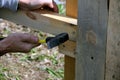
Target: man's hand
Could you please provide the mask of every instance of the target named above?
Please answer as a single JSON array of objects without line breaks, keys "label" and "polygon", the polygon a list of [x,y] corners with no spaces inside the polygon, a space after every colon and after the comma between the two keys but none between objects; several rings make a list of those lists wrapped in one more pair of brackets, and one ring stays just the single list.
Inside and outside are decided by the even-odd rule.
[{"label": "man's hand", "polygon": [[4,54],[8,52],[28,52],[33,48],[41,44],[38,43],[39,38],[38,40],[38,37],[32,35],[27,33],[14,33],[12,34],[11,34],[7,37],[1,41],[0,42],[0,51],[1,53],[0,54],[4,53],[2,54]]},{"label": "man's hand", "polygon": [[28,10],[32,10],[41,8],[45,6],[49,7],[49,8],[53,9],[54,12],[58,12],[58,8],[56,4],[53,0],[19,0],[19,6],[21,9]]}]

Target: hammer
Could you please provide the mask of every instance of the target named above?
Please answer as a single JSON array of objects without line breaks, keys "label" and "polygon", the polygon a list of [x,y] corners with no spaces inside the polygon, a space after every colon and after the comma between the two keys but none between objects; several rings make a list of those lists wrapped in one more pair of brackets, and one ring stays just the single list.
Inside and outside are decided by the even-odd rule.
[{"label": "hammer", "polygon": [[69,41],[69,37],[67,33],[61,33],[59,34],[54,37],[47,37],[46,39],[40,40],[39,39],[39,43],[47,43],[48,50],[49,49],[50,49],[54,47],[58,46],[63,43],[67,41],[68,39]]},{"label": "hammer", "polygon": [[[59,34],[54,37],[48,37],[45,39],[41,39],[40,38],[39,43],[47,43],[48,50],[49,49],[50,49],[54,47],[58,46],[68,40],[69,40],[69,37],[67,33],[61,33]],[[1,37],[0,40],[2,40],[6,37]]]}]

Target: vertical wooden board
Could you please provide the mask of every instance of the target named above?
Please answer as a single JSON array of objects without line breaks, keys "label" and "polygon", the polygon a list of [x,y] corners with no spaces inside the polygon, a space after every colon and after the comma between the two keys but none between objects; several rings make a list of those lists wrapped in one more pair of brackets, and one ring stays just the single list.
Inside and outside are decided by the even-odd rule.
[{"label": "vertical wooden board", "polygon": [[77,18],[78,14],[78,0],[66,0],[66,9],[67,11],[66,12],[67,16],[74,17],[72,18]]},{"label": "vertical wooden board", "polygon": [[65,56],[65,75],[64,80],[75,80],[75,58],[69,57],[70,56]]},{"label": "vertical wooden board", "polygon": [[107,18],[108,14],[107,5],[107,0],[79,0],[79,5],[78,22],[79,30],[77,44],[76,64],[76,80],[104,80],[105,65],[106,51],[106,46],[107,28]]},{"label": "vertical wooden board", "polygon": [[[75,80],[75,58],[70,57],[66,55],[65,56],[65,72],[64,76],[65,74],[64,80]],[[78,0],[66,0],[66,15],[70,17],[77,18],[77,12],[78,8],[77,4]]]},{"label": "vertical wooden board", "polygon": [[107,43],[107,49],[106,64],[106,75],[105,80],[120,80],[120,0],[110,0],[110,5],[109,10],[110,8],[109,13],[109,20],[108,24],[109,22],[108,27],[108,35],[107,40],[108,38]]}]

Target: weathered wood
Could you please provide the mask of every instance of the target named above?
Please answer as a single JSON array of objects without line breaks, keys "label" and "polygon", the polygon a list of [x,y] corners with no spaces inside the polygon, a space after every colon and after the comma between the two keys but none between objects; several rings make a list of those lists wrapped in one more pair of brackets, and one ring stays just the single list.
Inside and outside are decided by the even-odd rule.
[{"label": "weathered wood", "polygon": [[106,64],[106,75],[105,80],[120,80],[120,0],[110,0],[109,15],[108,30],[107,45],[107,49]]},{"label": "weathered wood", "polygon": [[72,41],[69,41],[65,42],[65,43],[60,45],[59,47],[59,51],[62,53],[66,53],[64,54],[73,58],[75,58],[76,45],[76,42]]},{"label": "weathered wood", "polygon": [[76,80],[104,80],[105,65],[106,51],[106,46],[107,28],[107,18],[108,14],[107,5],[107,0],[79,0],[79,11],[78,22],[79,30],[77,44],[76,62]]},{"label": "weathered wood", "polygon": [[[66,22],[59,20],[54,17],[49,18],[47,17],[49,16],[45,17],[45,13],[41,15],[40,13],[32,11],[20,11],[20,10],[17,12],[12,12],[8,10],[4,9],[0,9],[0,17],[7,20],[14,22],[18,24],[21,24],[25,26],[32,27],[39,30],[53,34],[57,35],[58,34],[63,32],[67,32],[69,34],[70,40],[76,41],[76,35],[77,35],[76,31],[77,27],[75,23],[77,23],[77,20],[70,18],[67,17],[67,20],[71,21],[71,23]],[[64,19],[64,17],[61,18]],[[73,20],[73,24],[72,22]]]}]

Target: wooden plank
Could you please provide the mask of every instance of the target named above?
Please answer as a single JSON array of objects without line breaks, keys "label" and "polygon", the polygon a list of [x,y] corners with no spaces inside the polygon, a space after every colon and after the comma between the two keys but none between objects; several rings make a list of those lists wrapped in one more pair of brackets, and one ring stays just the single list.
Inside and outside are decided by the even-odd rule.
[{"label": "wooden plank", "polygon": [[104,80],[105,65],[106,51],[106,46],[107,28],[107,18],[108,14],[107,5],[107,0],[79,0],[79,9],[78,22],[79,30],[77,42],[78,43],[77,46],[76,63],[76,80]]},{"label": "wooden plank", "polygon": [[65,75],[64,80],[75,80],[75,58],[69,57],[70,56],[65,56]]},{"label": "wooden plank", "polygon": [[72,18],[77,18],[78,14],[78,0],[66,0],[66,12],[67,16],[74,17]]},{"label": "wooden plank", "polygon": [[[76,51],[76,47],[72,49],[72,47],[71,47],[71,50],[73,50],[74,51],[74,53],[71,53],[71,55],[70,55],[71,57],[68,56],[68,55],[65,55],[65,74],[64,74],[65,77],[64,80],[75,80],[75,57],[74,57],[75,55],[73,56],[72,54],[75,54],[75,51]],[[78,0],[66,0],[66,15],[70,17],[77,18],[77,10],[78,10],[77,3]],[[77,46],[73,44],[69,46]],[[66,52],[66,54],[69,54],[69,52]],[[59,49],[62,50],[62,48]],[[65,51],[66,49],[64,51]],[[75,43],[76,44],[76,43]],[[72,56],[71,55],[72,55]]]},{"label": "wooden plank", "polygon": [[107,45],[107,49],[106,64],[106,75],[105,80],[120,80],[120,0],[110,0],[109,15],[108,30]]},{"label": "wooden plank", "polygon": [[76,42],[72,41],[69,41],[65,42],[65,43],[60,45],[59,47],[59,51],[62,53],[66,53],[64,54],[73,58],[75,58],[76,50]]},{"label": "wooden plank", "polygon": [[[76,37],[77,33],[76,34],[77,27],[75,23],[77,23],[77,20],[71,18],[67,18],[67,20],[71,21],[71,23],[69,22],[70,23],[62,21],[61,21],[55,18],[56,17],[47,18],[50,16],[44,17],[47,15],[44,15],[45,13],[41,15],[40,13],[32,11],[20,11],[20,10],[17,12],[12,12],[6,9],[0,9],[0,17],[13,22],[18,23],[16,24],[21,24],[25,26],[32,27],[39,30],[53,34],[57,35],[58,34],[63,32],[67,32],[69,34],[70,40],[76,41]],[[66,18],[67,17],[62,17],[62,19]],[[72,22],[73,20],[73,24]]]}]

